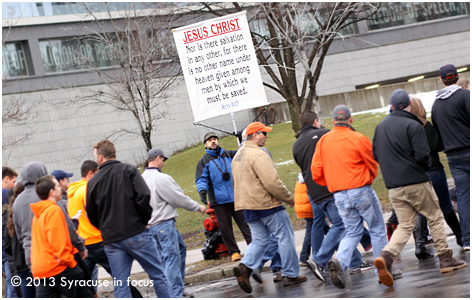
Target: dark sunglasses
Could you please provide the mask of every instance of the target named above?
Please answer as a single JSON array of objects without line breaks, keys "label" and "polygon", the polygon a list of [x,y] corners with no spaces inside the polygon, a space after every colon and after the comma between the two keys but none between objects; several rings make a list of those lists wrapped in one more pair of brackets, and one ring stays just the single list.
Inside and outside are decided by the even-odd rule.
[{"label": "dark sunglasses", "polygon": [[265,136],[267,136],[267,132],[258,131],[257,133],[261,133]]}]

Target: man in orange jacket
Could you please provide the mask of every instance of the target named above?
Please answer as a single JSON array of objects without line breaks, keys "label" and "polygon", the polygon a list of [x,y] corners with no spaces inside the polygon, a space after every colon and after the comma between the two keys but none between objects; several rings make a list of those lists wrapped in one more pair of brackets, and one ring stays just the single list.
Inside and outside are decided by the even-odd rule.
[{"label": "man in orange jacket", "polygon": [[334,128],[323,136],[318,142],[312,162],[311,169],[314,181],[320,185],[327,186],[329,191],[334,194],[335,203],[342,218],[346,231],[345,237],[341,240],[336,256],[328,262],[328,268],[332,273],[331,279],[334,285],[339,288],[345,288],[344,274],[351,260],[353,253],[361,239],[363,234],[363,222],[366,221],[368,225],[372,243],[374,258],[378,256],[381,250],[387,245],[388,241],[381,207],[376,194],[371,185],[377,174],[378,165],[373,156],[371,142],[367,137],[359,133],[351,126],[353,121],[349,108],[344,105],[337,105],[333,112],[333,120]]},{"label": "man in orange jacket", "polygon": [[42,201],[30,205],[34,216],[31,229],[32,240],[31,245],[31,263],[32,273],[35,280],[39,279],[39,286],[36,286],[36,298],[43,298],[49,297],[58,298],[62,296],[75,298],[78,297],[85,297],[89,298],[94,296],[88,286],[78,283],[84,280],[84,272],[78,267],[73,255],[79,251],[72,245],[64,214],[60,207],[56,204],[62,197],[62,190],[57,180],[52,175],[47,175],[38,179],[35,184],[36,193]]}]

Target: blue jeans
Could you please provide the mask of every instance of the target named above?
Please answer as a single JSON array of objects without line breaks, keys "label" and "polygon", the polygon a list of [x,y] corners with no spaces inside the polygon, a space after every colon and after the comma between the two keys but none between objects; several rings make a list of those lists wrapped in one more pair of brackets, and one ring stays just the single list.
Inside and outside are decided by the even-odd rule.
[{"label": "blue jeans", "polygon": [[[324,269],[331,258],[338,247],[340,242],[345,235],[346,231],[344,227],[343,221],[339,214],[338,209],[336,206],[334,198],[319,204],[318,206],[328,218],[331,221],[332,225],[330,229],[326,235],[320,248],[317,253],[312,254],[312,260],[320,264]],[[360,253],[356,248],[353,253],[352,258],[349,264],[350,267],[353,268],[360,266],[362,263],[362,257]]]},{"label": "blue jeans", "polygon": [[283,276],[296,277],[299,275],[299,271],[298,256],[296,250],[294,232],[288,214],[284,209],[266,217],[261,218],[248,223],[251,231],[252,241],[248,246],[244,258],[241,260],[243,264],[254,271],[258,269],[262,261],[262,257],[260,254],[265,252],[269,244],[271,232],[277,240],[277,241],[282,262],[282,267],[281,272]]},{"label": "blue jeans", "polygon": [[6,276],[5,282],[6,286],[5,297],[8,298],[18,298],[14,287],[11,282],[11,278],[12,276],[8,261],[7,254],[6,253],[2,251],[2,271],[5,272]]},{"label": "blue jeans", "polygon": [[313,212],[313,226],[311,232],[311,244],[312,254],[317,253],[319,250],[323,241],[325,233],[324,227],[326,222],[325,220],[325,216],[322,210],[316,204],[311,198],[309,194],[308,195],[309,199],[312,206]]},{"label": "blue jeans", "polygon": [[282,268],[282,264],[280,254],[278,250],[278,245],[277,238],[272,234],[270,234],[270,239],[269,244],[264,254],[260,265],[259,266],[258,270],[262,270],[262,269],[266,262],[270,260],[271,262],[270,267],[273,272],[277,272],[278,271]]},{"label": "blue jeans", "polygon": [[104,245],[106,254],[107,254],[114,279],[114,289],[116,298],[131,298],[131,293],[129,287],[129,280],[133,259],[136,259],[149,276],[152,281],[157,298],[173,298],[172,288],[164,272],[164,267],[157,249],[156,242],[147,228],[142,232],[131,237],[120,241]]},{"label": "blue jeans", "polygon": [[181,272],[181,260],[178,235],[175,225],[175,220],[174,218],[150,227],[148,229],[156,241],[158,250],[164,263],[166,276],[172,286],[174,298],[182,298],[184,291],[184,287]]},{"label": "blue jeans", "polygon": [[185,276],[186,258],[187,252],[187,248],[180,233],[180,232],[177,231],[179,247],[180,252],[181,268],[181,272],[182,282],[184,282]]},{"label": "blue jeans", "polygon": [[311,250],[311,235],[313,224],[313,218],[305,218],[306,222],[306,229],[301,251],[300,254],[300,262],[306,262],[310,256]]},{"label": "blue jeans", "polygon": [[447,180],[446,175],[443,169],[438,170],[428,171],[431,177],[431,181],[434,189],[438,197],[441,210],[443,213],[445,215],[449,213],[454,209],[450,198]]},{"label": "blue jeans", "polygon": [[36,297],[36,293],[34,284],[27,285],[31,282],[31,281],[33,277],[31,271],[27,270],[29,271],[21,272],[17,272],[19,273],[15,274],[21,278],[21,285],[20,287],[23,294],[23,298],[34,298]]},{"label": "blue jeans", "polygon": [[334,194],[336,206],[343,221],[346,231],[346,235],[341,241],[336,256],[344,271],[347,269],[347,265],[351,262],[352,255],[362,237],[364,230],[363,222],[366,221],[368,225],[372,243],[374,259],[375,259],[388,243],[385,223],[384,223],[382,210],[379,201],[375,192],[370,185],[338,192]]},{"label": "blue jeans", "polygon": [[463,153],[463,154],[447,156],[450,169],[452,175],[456,186],[457,200],[457,209],[459,216],[462,232],[462,241],[465,246],[470,246],[470,153]]}]

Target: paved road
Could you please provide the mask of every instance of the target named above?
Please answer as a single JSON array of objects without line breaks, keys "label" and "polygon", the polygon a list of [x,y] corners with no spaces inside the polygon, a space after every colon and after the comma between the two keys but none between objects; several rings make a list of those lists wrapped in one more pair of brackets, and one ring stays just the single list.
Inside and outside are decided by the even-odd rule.
[{"label": "paved road", "polygon": [[[300,273],[309,277],[306,282],[290,287],[283,287],[283,283],[273,283],[271,272],[263,272],[264,284],[259,284],[251,279],[253,290],[252,294],[247,294],[240,289],[235,278],[216,281],[186,287],[186,292],[192,294],[197,298],[232,298],[236,297],[281,298],[343,298],[347,297],[352,298],[456,298],[470,298],[470,266],[463,269],[441,275],[439,271],[439,261],[437,257],[424,261],[418,261],[414,255],[414,244],[407,244],[401,255],[401,260],[394,265],[403,269],[404,274],[402,278],[395,281],[394,286],[389,288],[379,283],[373,269],[358,274],[348,275],[345,289],[339,289],[332,285],[329,274],[325,274],[327,279],[326,284],[320,281],[306,268],[302,268]],[[454,252],[454,256],[462,259],[470,264],[470,253],[462,251],[455,243],[455,236],[449,236],[448,241]],[[373,259],[371,252],[365,254],[364,260],[372,263]]]}]

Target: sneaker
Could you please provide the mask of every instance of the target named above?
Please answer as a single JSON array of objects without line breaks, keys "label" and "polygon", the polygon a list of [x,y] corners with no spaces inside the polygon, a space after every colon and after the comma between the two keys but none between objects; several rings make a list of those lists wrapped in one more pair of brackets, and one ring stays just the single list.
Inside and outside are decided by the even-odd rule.
[{"label": "sneaker", "polygon": [[342,289],[345,288],[344,273],[340,264],[338,260],[334,258],[328,262],[328,270],[331,271],[331,278],[333,285],[337,287]]},{"label": "sneaker", "polygon": [[300,266],[305,267],[309,267],[308,263],[305,261],[306,262],[301,262],[300,260],[299,265]]},{"label": "sneaker", "polygon": [[361,265],[355,268],[351,268],[350,270],[350,274],[359,273],[363,272],[364,271],[368,270],[372,268],[372,264],[368,263],[364,261],[363,261]]},{"label": "sneaker", "polygon": [[452,256],[452,250],[448,250],[438,255],[440,263],[440,271],[441,273],[445,273],[453,271],[467,266],[467,264],[465,261],[457,259]]},{"label": "sneaker", "polygon": [[239,253],[236,252],[232,254],[231,257],[231,258],[233,262],[240,261],[241,259],[241,257]]},{"label": "sneaker", "polygon": [[275,271],[277,272],[273,272],[273,280],[274,282],[278,282],[283,281],[283,277],[281,272],[279,271]]},{"label": "sneaker", "polygon": [[431,235],[428,235],[427,237],[427,241],[425,242],[425,246],[427,245],[431,245],[435,244],[434,240],[432,239]]},{"label": "sneaker", "polygon": [[467,246],[463,247],[463,250],[466,251],[470,251],[470,246]]},{"label": "sneaker", "polygon": [[262,271],[258,270],[254,272],[253,271],[252,277],[255,281],[261,284],[263,283],[263,280],[261,276],[261,272]]},{"label": "sneaker", "polygon": [[[402,270],[398,269],[394,267],[392,267],[390,271],[391,274],[394,280],[396,280],[402,277]],[[378,283],[381,284],[383,283],[379,280]]]},{"label": "sneaker", "polygon": [[307,280],[307,277],[303,275],[299,275],[298,277],[293,277],[295,278],[289,277],[287,276],[283,277],[283,284],[284,286],[288,286],[296,284],[303,282]]},{"label": "sneaker", "polygon": [[251,270],[244,265],[244,264],[240,263],[238,266],[233,268],[233,273],[234,275],[237,279],[239,285],[242,290],[247,293],[251,293],[252,291],[252,287],[250,283],[250,276]]},{"label": "sneaker", "polygon": [[370,245],[364,248],[365,252],[367,252],[371,250],[372,250],[372,244],[370,244]]},{"label": "sneaker", "polygon": [[403,273],[401,269],[396,268],[392,266],[390,272],[394,280],[398,279],[402,277],[402,273]]},{"label": "sneaker", "polygon": [[324,282],[326,281],[322,273],[323,273],[323,268],[316,262],[311,259],[307,260],[308,267],[310,268],[315,276],[316,277],[320,280]]}]

